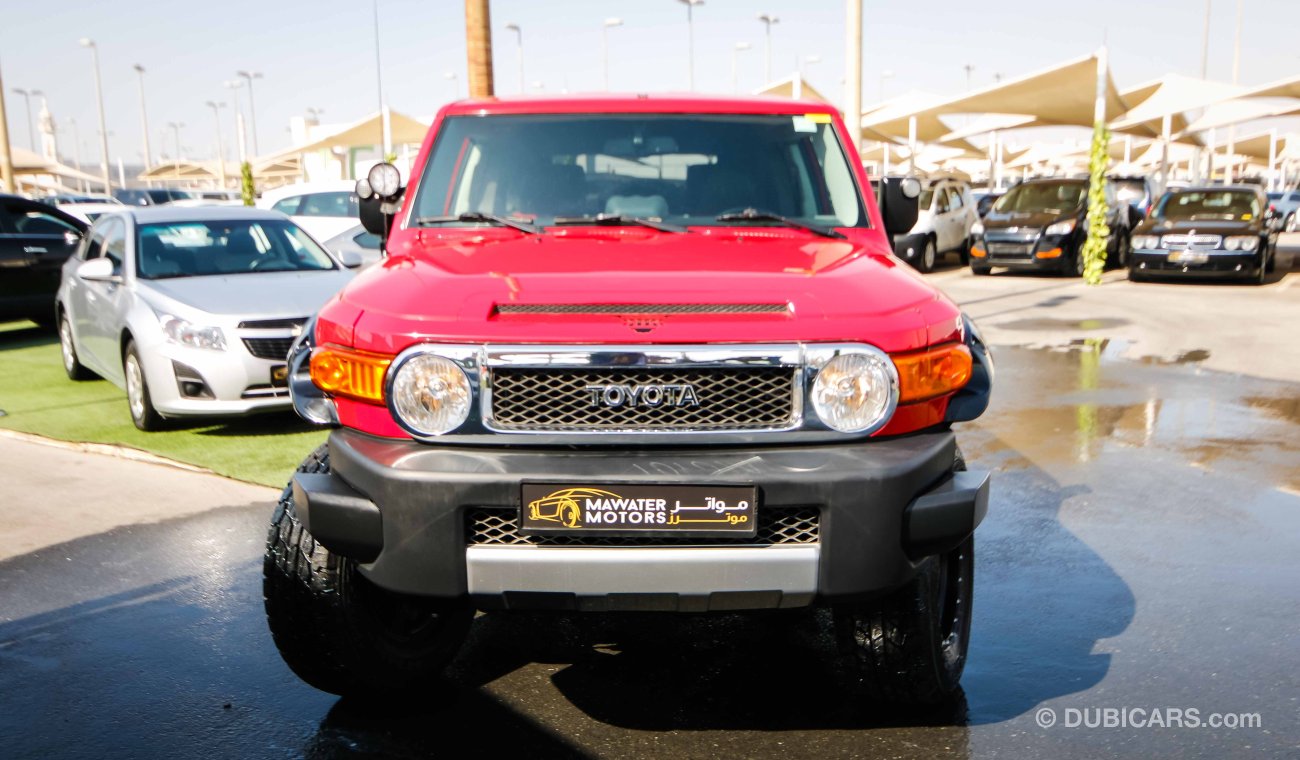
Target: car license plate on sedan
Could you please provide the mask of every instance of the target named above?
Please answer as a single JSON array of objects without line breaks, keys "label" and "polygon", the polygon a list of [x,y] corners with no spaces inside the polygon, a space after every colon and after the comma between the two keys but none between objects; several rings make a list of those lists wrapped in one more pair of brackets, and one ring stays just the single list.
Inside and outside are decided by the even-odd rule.
[{"label": "car license plate on sedan", "polygon": [[756,532],[757,490],[755,486],[564,483],[522,483],[520,531],[525,534],[554,534],[604,536],[635,534],[654,534],[670,536],[717,536],[753,537]]},{"label": "car license plate on sedan", "polygon": [[1168,259],[1171,263],[1180,264],[1203,264],[1208,262],[1209,258],[1209,254],[1203,251],[1183,250],[1168,254]]}]

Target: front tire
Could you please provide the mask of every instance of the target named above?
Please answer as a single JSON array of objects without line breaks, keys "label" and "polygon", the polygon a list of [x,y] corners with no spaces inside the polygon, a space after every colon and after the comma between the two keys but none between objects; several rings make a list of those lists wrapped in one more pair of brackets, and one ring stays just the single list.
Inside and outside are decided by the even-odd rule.
[{"label": "front tire", "polygon": [[[884,597],[865,604],[840,606],[833,610],[835,627],[843,647],[848,651],[849,671],[855,679],[854,688],[873,700],[890,704],[931,705],[945,703],[957,692],[967,656],[970,637],[974,568],[974,534],[948,553],[926,557],[911,581]],[[965,460],[958,449],[953,470],[966,470]]]},{"label": "front tire", "polygon": [[[474,610],[461,603],[394,593],[378,587],[361,575],[354,561],[331,552],[315,541],[298,520],[291,486],[285,488],[272,519],[264,562],[264,603],[271,635],[284,661],[296,675],[315,688],[338,695],[390,700],[425,691],[456,653],[467,634]],[[299,466],[298,473],[330,473],[328,446],[322,445]]]},{"label": "front tire", "polygon": [[933,270],[937,260],[937,250],[934,238],[927,237],[922,254],[917,264],[917,269],[923,273],[929,273]]},{"label": "front tire", "polygon": [[66,314],[60,314],[58,322],[62,363],[68,378],[74,381],[83,381],[91,379],[94,374],[79,362],[70,322]]},{"label": "front tire", "polygon": [[123,366],[129,409],[133,423],[141,431],[149,432],[161,430],[164,426],[164,420],[154,407],[139,355],[134,342],[130,341],[124,354]]}]

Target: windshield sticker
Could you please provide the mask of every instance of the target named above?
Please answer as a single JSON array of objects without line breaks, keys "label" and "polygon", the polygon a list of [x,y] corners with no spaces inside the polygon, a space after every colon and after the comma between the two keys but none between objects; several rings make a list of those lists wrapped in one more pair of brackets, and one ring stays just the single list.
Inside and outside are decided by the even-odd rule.
[{"label": "windshield sticker", "polygon": [[812,113],[804,115],[806,116],[804,117],[816,124],[827,124],[831,123],[831,115],[827,113]]},{"label": "windshield sticker", "polygon": [[794,131],[800,133],[815,133],[817,130],[817,123],[807,116],[795,115],[792,119]]}]

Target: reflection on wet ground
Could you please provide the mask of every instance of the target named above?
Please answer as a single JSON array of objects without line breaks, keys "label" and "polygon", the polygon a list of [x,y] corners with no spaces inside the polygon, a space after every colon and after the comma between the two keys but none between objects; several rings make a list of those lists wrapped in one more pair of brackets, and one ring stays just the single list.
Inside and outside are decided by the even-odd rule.
[{"label": "reflection on wet ground", "polygon": [[[974,633],[962,700],[942,710],[916,715],[853,700],[837,687],[838,663],[815,614],[670,618],[482,616],[445,682],[431,685],[427,702],[397,712],[335,699],[302,685],[284,668],[268,639],[260,606],[259,559],[269,505],[234,507],[167,523],[116,530],[0,563],[0,744],[6,757],[93,756],[354,757],[456,755],[594,756],[1175,757],[1297,756],[1300,752],[1300,602],[1294,587],[1300,546],[1297,387],[1202,371],[1194,364],[1170,366],[1117,360],[1100,340],[1063,350],[998,350],[997,388],[990,414],[958,431],[971,466],[996,469],[990,514],[978,534]],[[1040,728],[1036,711],[1128,707],[1260,713],[1263,730]]]}]

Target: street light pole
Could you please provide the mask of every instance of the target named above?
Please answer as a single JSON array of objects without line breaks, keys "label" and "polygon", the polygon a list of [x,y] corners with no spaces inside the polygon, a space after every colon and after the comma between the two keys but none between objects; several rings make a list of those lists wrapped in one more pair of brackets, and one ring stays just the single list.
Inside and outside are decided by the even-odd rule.
[{"label": "street light pole", "polygon": [[181,150],[180,129],[184,127],[185,123],[169,122],[167,126],[173,130],[175,142],[175,149],[174,164],[177,181],[179,179],[179,165],[181,158]]},{"label": "street light pole", "polygon": [[98,107],[99,132],[101,144],[101,174],[105,192],[111,194],[112,189],[109,170],[108,133],[107,131],[97,46],[91,38],[80,38],[79,44],[90,49],[92,54],[95,88]]},{"label": "street light pole", "polygon": [[767,13],[758,13],[757,19],[765,25],[765,44],[764,48],[765,56],[765,61],[764,76],[765,78],[764,87],[772,82],[771,61],[771,29],[772,25],[779,23],[779,18],[775,14]]},{"label": "street light pole", "polygon": [[135,64],[133,68],[137,73],[139,77],[139,86],[141,117],[143,134],[144,164],[146,171],[150,169],[152,165],[150,144],[149,141],[149,130],[145,97],[144,78],[145,68],[140,64]]},{"label": "street light pole", "polygon": [[227,183],[227,178],[224,157],[224,148],[220,126],[219,109],[227,105],[223,102],[207,101],[206,105],[213,110],[216,129],[217,149],[217,160],[219,172],[219,177],[221,189],[225,190]]},{"label": "street light pole", "polygon": [[739,93],[738,80],[738,53],[749,50],[753,46],[748,42],[736,42],[733,48],[732,54],[731,69],[732,87],[733,93]]},{"label": "street light pole", "polygon": [[36,144],[34,134],[34,125],[31,108],[31,97],[43,95],[42,91],[36,90],[28,90],[21,88],[13,88],[13,93],[24,96],[27,121],[27,126],[29,134],[29,146],[34,153],[40,153]]},{"label": "street light pole", "polygon": [[622,26],[623,22],[621,18],[606,18],[603,23],[602,28],[602,54],[603,76],[603,88],[606,92],[610,89],[609,66],[608,29]]},{"label": "street light pole", "polygon": [[1210,26],[1211,8],[1212,0],[1206,0],[1203,29],[1201,72],[1201,77],[1204,81],[1208,76],[1208,57],[1210,34]]},{"label": "street light pole", "polygon": [[250,118],[250,125],[252,149],[255,156],[260,153],[258,146],[253,87],[253,80],[263,76],[261,72],[249,71],[241,71],[236,71],[236,75],[246,80],[249,92]]},{"label": "street light pole", "polygon": [[[1233,85],[1239,85],[1242,22],[1244,6],[1244,0],[1238,0],[1237,8],[1233,60],[1232,79]],[[1227,150],[1227,163],[1225,171],[1225,183],[1230,184],[1234,181],[1235,163],[1234,155],[1235,145],[1236,125],[1232,123],[1229,127]]]},{"label": "street light pole", "polygon": [[524,61],[522,43],[522,28],[516,23],[508,23],[504,28],[515,33],[517,40],[517,55],[519,91],[521,95],[525,93],[525,84]]},{"label": "street light pole", "polygon": [[687,7],[688,27],[688,91],[694,91],[694,44],[693,21],[693,7],[704,4],[704,0],[677,0]]}]

